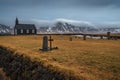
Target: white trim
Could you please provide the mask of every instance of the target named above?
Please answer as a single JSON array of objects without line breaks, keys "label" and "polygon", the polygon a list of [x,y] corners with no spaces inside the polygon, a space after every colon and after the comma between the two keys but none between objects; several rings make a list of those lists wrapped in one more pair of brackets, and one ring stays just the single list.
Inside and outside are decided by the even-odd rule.
[{"label": "white trim", "polygon": [[28,28],[26,32],[29,33],[29,29]]},{"label": "white trim", "polygon": [[23,33],[23,29],[21,29],[21,33]]},{"label": "white trim", "polygon": [[15,34],[17,34],[17,29],[15,29]]},{"label": "white trim", "polygon": [[32,29],[32,33],[35,33],[35,31],[36,30]]}]

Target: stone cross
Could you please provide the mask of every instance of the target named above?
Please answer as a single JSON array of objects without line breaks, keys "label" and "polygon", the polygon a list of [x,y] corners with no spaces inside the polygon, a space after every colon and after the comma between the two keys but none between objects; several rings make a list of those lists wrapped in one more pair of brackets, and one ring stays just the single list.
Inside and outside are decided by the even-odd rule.
[{"label": "stone cross", "polygon": [[50,50],[52,50],[52,43],[53,39],[51,38],[51,34],[50,36],[50,40],[49,38],[50,44]]}]

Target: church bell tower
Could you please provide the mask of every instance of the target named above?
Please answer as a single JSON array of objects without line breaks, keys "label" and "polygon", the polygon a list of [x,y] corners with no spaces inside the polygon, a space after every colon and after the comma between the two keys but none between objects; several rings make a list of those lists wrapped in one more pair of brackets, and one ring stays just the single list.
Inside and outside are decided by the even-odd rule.
[{"label": "church bell tower", "polygon": [[19,23],[17,16],[16,18],[15,25],[18,25]]}]

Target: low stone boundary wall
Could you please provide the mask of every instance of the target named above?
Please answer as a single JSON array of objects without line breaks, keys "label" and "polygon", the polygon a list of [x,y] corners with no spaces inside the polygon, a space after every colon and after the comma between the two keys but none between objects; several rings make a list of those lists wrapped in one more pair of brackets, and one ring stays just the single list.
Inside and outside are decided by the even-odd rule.
[{"label": "low stone boundary wall", "polygon": [[16,53],[17,54],[12,54],[15,53],[11,51],[4,47],[1,47],[0,45],[0,67],[4,68],[2,69],[7,73],[5,74],[11,78],[11,80],[76,80],[75,78],[69,77],[67,75],[67,77],[63,74],[57,71],[53,71],[48,69],[48,68],[43,66],[43,64],[39,62],[32,61],[27,57],[22,56],[24,55],[20,55]]}]

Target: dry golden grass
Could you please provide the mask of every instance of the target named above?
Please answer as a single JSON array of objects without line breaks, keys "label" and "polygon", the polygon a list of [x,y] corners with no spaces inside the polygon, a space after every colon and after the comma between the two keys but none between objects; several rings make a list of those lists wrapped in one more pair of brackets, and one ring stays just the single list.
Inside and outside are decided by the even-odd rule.
[{"label": "dry golden grass", "polygon": [[75,76],[80,76],[84,77],[88,80],[119,80],[120,78],[120,40],[102,40],[88,39],[85,41],[81,39],[83,38],[77,38],[73,37],[73,41],[69,41],[69,37],[71,36],[62,36],[60,35],[56,36],[52,36],[53,40],[54,38],[53,46],[56,46],[60,49],[46,52],[43,52],[39,50],[41,48],[42,44],[42,38],[43,36],[38,35],[34,35],[32,36],[0,36],[0,45],[2,45],[10,48],[15,50],[15,52],[19,52],[19,54],[24,54],[25,56],[29,56],[32,60],[41,61],[42,61],[46,64],[44,65],[51,65],[64,72],[68,71],[72,74],[77,75]]}]

